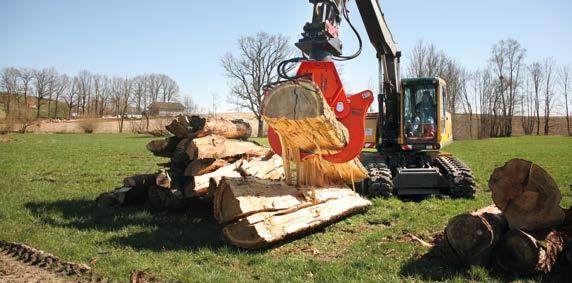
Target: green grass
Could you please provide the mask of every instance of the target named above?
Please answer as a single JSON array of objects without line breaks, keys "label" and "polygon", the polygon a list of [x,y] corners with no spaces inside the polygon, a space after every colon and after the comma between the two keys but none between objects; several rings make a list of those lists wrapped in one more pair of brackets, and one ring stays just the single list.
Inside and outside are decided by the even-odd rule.
[{"label": "green grass", "polygon": [[563,207],[572,205],[571,181],[572,177],[572,139],[563,137],[526,137],[457,142],[445,149],[462,159],[474,169],[480,186],[476,200],[451,200],[447,198],[432,198],[419,202],[406,202],[396,199],[376,199],[370,212],[349,218],[314,233],[271,249],[252,252],[237,249],[226,244],[220,237],[220,227],[215,224],[208,209],[198,204],[184,211],[170,212],[152,212],[137,208],[99,209],[93,204],[96,196],[119,185],[124,176],[157,170],[166,159],[154,157],[145,150],[144,145],[153,138],[130,135],[13,135],[10,143],[0,142],[0,240],[22,242],[75,262],[89,263],[100,275],[125,282],[133,270],[146,270],[158,275],[164,281],[298,281],[372,281],[385,282],[435,280],[446,281],[504,281],[513,278],[509,275],[476,267],[467,270],[451,269],[426,255],[429,250],[404,237],[409,232],[428,240],[436,232],[441,231],[449,218],[459,213],[491,204],[490,193],[485,191],[485,185],[492,170],[510,158],[519,157],[535,161],[549,171],[555,178],[563,193]]}]

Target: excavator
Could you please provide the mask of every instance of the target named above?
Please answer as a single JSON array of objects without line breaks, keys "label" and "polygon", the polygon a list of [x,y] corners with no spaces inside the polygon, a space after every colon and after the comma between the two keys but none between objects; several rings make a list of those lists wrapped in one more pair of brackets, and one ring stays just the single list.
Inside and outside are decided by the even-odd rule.
[{"label": "excavator", "polygon": [[[349,130],[349,143],[337,153],[323,156],[324,162],[343,163],[358,157],[367,170],[368,177],[356,184],[358,192],[374,197],[434,195],[448,195],[453,198],[473,198],[476,186],[471,169],[457,158],[440,150],[453,141],[451,115],[447,110],[448,97],[446,81],[438,77],[429,77],[400,79],[400,64],[401,52],[397,50],[393,36],[388,27],[378,0],[354,0],[370,40],[375,49],[379,71],[379,90],[376,113],[366,113],[374,99],[371,90],[352,95],[346,94],[335,66],[335,61],[348,61],[360,55],[363,43],[359,33],[350,20],[347,7],[349,0],[309,0],[313,6],[312,21],[305,24],[301,38],[295,46],[302,51],[303,57],[286,60],[279,67],[279,74],[282,79],[289,81],[310,77],[320,89],[328,104],[336,115],[337,120]],[[342,19],[346,20],[358,39],[360,48],[354,55],[344,56],[342,52],[342,43],[339,36]],[[268,135],[270,144],[277,153],[281,151],[276,132],[271,128]],[[301,63],[296,76],[289,76],[285,66],[294,63]],[[364,147],[375,148],[375,152],[364,150]]]}]

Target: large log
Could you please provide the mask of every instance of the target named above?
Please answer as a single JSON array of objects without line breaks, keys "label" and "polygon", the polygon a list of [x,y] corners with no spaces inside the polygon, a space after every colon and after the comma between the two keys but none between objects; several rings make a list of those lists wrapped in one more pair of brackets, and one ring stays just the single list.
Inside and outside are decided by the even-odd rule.
[{"label": "large log", "polygon": [[170,137],[165,139],[159,140],[154,140],[148,143],[146,147],[148,150],[152,152],[155,156],[166,157],[170,158],[174,156],[173,155],[177,146],[181,140],[180,138],[174,137]]},{"label": "large log", "polygon": [[509,272],[522,275],[530,274],[538,272],[545,273],[550,273],[554,268],[561,257],[566,255],[563,254],[565,246],[563,232],[553,231],[545,236],[534,236],[521,230],[511,230],[505,234],[495,249],[494,256],[496,262],[500,267]]},{"label": "large log", "polygon": [[214,135],[211,135],[200,138],[193,139],[189,144],[186,151],[190,159],[190,160],[209,159],[222,159],[239,155],[245,155],[253,157],[265,156],[270,155],[271,149],[260,146],[252,142],[244,141],[228,140],[223,137]]},{"label": "large log", "polygon": [[185,197],[203,197],[207,195],[210,187],[216,187],[222,178],[223,177],[242,177],[241,173],[259,178],[260,179],[279,180],[284,177],[284,170],[282,166],[282,161],[279,156],[275,155],[269,158],[260,157],[240,160],[220,168],[213,172],[206,174],[194,177],[195,182],[193,190],[185,190]]},{"label": "large log", "polygon": [[[314,197],[310,188],[304,188],[300,191],[282,182],[273,184],[267,181],[263,181],[249,177],[245,179],[239,178],[226,178],[221,182],[219,190],[223,190],[220,196],[215,197],[217,208],[214,210],[225,214],[216,216],[228,220],[241,216],[247,216],[234,223],[227,225],[223,230],[224,236],[234,245],[244,248],[259,248],[277,243],[304,233],[310,232],[347,216],[365,211],[370,207],[371,203],[348,188],[324,188],[316,189]],[[305,191],[308,195],[307,198],[303,196]],[[230,215],[227,210],[235,212]],[[248,187],[254,188],[249,192]],[[245,181],[249,186],[243,185]],[[279,194],[282,189],[284,194]],[[268,192],[264,191],[267,186]]]},{"label": "large log", "polygon": [[510,228],[515,230],[520,229],[532,231],[546,229],[550,229],[562,223],[564,219],[564,211],[559,205],[562,197],[559,189],[553,178],[543,169],[539,166],[529,161],[518,159],[509,160],[504,166],[495,169],[489,180],[489,186],[492,192],[493,201],[506,217]]},{"label": "large log", "polygon": [[456,263],[467,266],[474,265],[484,265],[488,264],[490,260],[490,256],[494,246],[498,243],[508,226],[505,218],[497,207],[493,206],[486,207],[470,213],[461,214],[450,219],[445,230],[445,237],[446,247],[450,248],[454,257],[450,259]]},{"label": "large log", "polygon": [[168,125],[165,127],[168,131],[177,137],[182,138],[198,138],[210,135],[217,135],[232,139],[247,139],[251,136],[252,130],[251,125],[241,119],[233,120],[228,120],[221,117],[215,117],[203,118],[199,116],[193,116],[179,115]]},{"label": "large log", "polygon": [[198,138],[210,135],[216,135],[231,139],[240,139],[245,140],[251,137],[252,132],[252,128],[250,124],[240,119],[232,120],[227,120],[223,118],[219,117],[214,117],[210,118],[207,118],[204,127],[195,134]]},{"label": "large log", "polygon": [[346,146],[349,140],[349,135],[347,129],[337,120],[335,115],[323,96],[321,90],[312,81],[306,80],[298,80],[281,84],[266,95],[263,100],[263,109],[262,113],[265,121],[278,133],[283,137],[288,139],[290,145],[304,150],[319,153],[330,153],[341,149]]},{"label": "large log", "polygon": [[215,219],[222,224],[233,222],[245,217],[262,212],[274,212],[289,209],[295,209],[328,201],[355,195],[356,193],[345,186],[339,186],[323,188],[301,187],[289,186],[282,182],[248,176],[235,178],[223,177],[220,182],[217,189],[214,194],[214,198],[213,202]]},{"label": "large log", "polygon": [[[339,181],[348,182],[356,182],[367,178],[367,171],[358,159],[342,164],[333,164],[321,159],[318,155],[325,154],[332,154],[340,151],[348,144],[349,136],[346,127],[337,120],[335,115],[323,96],[320,89],[310,80],[298,80],[290,82],[283,83],[268,93],[263,100],[263,118],[276,132],[280,136],[285,168],[296,168],[297,173],[296,182],[292,182],[290,176],[290,170],[286,170],[288,183],[295,183],[301,185],[312,185],[321,186]],[[308,152],[316,154],[312,160],[299,160],[300,152]],[[290,167],[290,161],[295,162]]]}]

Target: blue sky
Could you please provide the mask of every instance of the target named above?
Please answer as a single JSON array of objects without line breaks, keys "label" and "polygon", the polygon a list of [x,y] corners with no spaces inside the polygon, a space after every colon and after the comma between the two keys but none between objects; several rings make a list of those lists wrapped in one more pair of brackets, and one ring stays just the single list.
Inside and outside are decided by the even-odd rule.
[{"label": "blue sky", "polygon": [[[108,75],[127,76],[154,72],[167,74],[178,82],[184,95],[191,95],[198,104],[206,108],[211,104],[213,92],[220,98],[220,111],[231,108],[223,103],[228,92],[227,82],[220,64],[220,56],[236,48],[236,41],[242,35],[250,35],[260,31],[284,34],[294,42],[298,39],[303,25],[311,17],[311,7],[307,0],[186,1],[52,0],[0,0],[0,68],[9,66],[41,68],[54,67],[61,72],[74,74],[83,69]],[[572,1],[566,0],[535,1],[531,0],[475,0],[471,1],[449,0],[435,1],[413,0],[382,0],[381,4],[390,28],[407,64],[408,53],[417,40],[432,42],[470,69],[480,68],[487,62],[491,46],[501,39],[511,37],[519,41],[528,51],[526,61],[531,62],[551,55],[561,64],[572,64]],[[361,57],[343,65],[343,75],[348,91],[355,92],[376,85],[377,69],[373,49],[368,43]],[[354,52],[357,42],[347,25],[343,25],[342,36],[346,55]],[[355,6],[350,0],[350,16],[367,41],[367,37]]]}]

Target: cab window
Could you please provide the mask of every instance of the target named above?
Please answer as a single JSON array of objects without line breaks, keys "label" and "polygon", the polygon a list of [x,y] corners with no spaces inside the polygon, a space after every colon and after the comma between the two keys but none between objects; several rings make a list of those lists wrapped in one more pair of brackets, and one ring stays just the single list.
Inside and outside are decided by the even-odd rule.
[{"label": "cab window", "polygon": [[436,87],[431,84],[424,84],[420,85],[405,85],[403,92],[403,113],[405,137],[410,141],[414,142],[417,141],[429,141],[435,138],[437,129],[436,124]]}]

